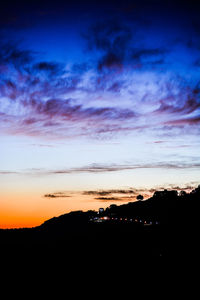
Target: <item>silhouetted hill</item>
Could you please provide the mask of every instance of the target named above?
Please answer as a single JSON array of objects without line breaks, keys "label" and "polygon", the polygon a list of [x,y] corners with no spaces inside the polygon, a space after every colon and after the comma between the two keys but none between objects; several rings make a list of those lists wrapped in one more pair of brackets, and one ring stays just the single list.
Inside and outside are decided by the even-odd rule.
[{"label": "silhouetted hill", "polygon": [[58,217],[55,217],[43,223],[40,227],[41,229],[66,230],[80,230],[84,228],[84,226],[88,225],[88,221],[97,217],[109,217],[109,223],[113,218],[115,222],[121,218],[123,222],[127,218],[144,222],[152,222],[153,224],[158,223],[167,226],[173,226],[178,223],[189,225],[195,222],[197,218],[198,204],[200,196],[200,186],[190,193],[179,193],[175,190],[169,191],[167,190],[154,192],[154,196],[144,201],[131,202],[121,205],[111,205],[98,215],[98,212],[92,211],[85,212],[81,211],[77,211],[62,215]]},{"label": "silhouetted hill", "polygon": [[165,257],[177,257],[183,254],[184,256],[197,255],[198,251],[197,242],[198,204],[200,197],[200,185],[190,193],[172,191],[157,191],[150,199],[119,205],[112,205],[100,212],[94,211],[77,211],[68,213],[48,220],[39,226],[31,229],[20,229],[0,230],[0,241],[1,249],[24,249],[42,251],[47,251],[52,250],[66,255],[67,253],[73,256],[81,255],[88,253],[92,256],[100,255],[108,253],[115,253],[115,255],[126,255],[126,257]]}]

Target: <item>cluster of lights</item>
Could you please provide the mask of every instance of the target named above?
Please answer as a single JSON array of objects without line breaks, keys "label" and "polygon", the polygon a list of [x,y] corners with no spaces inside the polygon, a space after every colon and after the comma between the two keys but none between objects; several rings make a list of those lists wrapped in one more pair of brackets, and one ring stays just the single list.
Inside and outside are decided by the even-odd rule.
[{"label": "cluster of lights", "polygon": [[119,217],[121,218],[115,217],[103,216],[101,217],[95,217],[90,219],[90,221],[95,222],[113,221],[127,222],[131,222],[140,223],[144,225],[151,225],[155,224],[158,225],[159,223],[157,220],[156,222],[150,221],[139,219],[125,218]]}]

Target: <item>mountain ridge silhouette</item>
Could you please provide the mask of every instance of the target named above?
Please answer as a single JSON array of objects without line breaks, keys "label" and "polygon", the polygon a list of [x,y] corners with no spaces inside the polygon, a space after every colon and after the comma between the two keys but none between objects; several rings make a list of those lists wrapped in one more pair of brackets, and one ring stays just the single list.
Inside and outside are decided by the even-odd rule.
[{"label": "mountain ridge silhouette", "polygon": [[161,257],[192,256],[197,255],[198,211],[198,204],[200,197],[200,185],[189,193],[172,190],[156,191],[153,196],[148,199],[119,205],[112,204],[104,210],[100,212],[90,210],[85,212],[81,211],[73,211],[47,220],[39,226],[31,228],[13,229],[0,229],[0,241],[1,249],[7,250],[16,249],[27,249],[30,251],[55,251],[62,254],[67,253],[73,256],[78,256],[81,248],[81,253],[96,255],[106,255],[106,253],[123,254],[128,257],[135,256],[144,258]]}]

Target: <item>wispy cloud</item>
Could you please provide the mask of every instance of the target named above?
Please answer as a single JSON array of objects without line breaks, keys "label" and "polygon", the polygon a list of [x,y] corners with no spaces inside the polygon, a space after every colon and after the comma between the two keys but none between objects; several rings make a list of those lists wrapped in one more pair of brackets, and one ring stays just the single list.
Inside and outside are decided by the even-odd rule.
[{"label": "wispy cloud", "polygon": [[[200,92],[198,80],[188,80],[185,71],[180,74],[174,74],[174,64],[170,63],[173,49],[169,42],[167,47],[162,45],[156,47],[148,44],[140,34],[136,43],[134,34],[135,22],[132,28],[129,23],[117,18],[108,18],[99,22],[93,23],[83,35],[87,45],[87,50],[82,61],[59,62],[55,60],[49,61],[42,59],[40,53],[25,48],[18,42],[11,42],[4,38],[0,38],[0,118],[1,132],[5,134],[36,136],[52,139],[74,138],[81,137],[101,139],[112,138],[137,132],[143,135],[143,139],[147,135],[155,135],[163,129],[163,135],[175,127],[184,128],[184,133],[189,132],[188,127],[199,126],[200,102]],[[196,70],[192,59],[191,64],[195,75]],[[168,67],[163,71],[160,69],[163,64]],[[140,65],[139,69],[135,65]]]},{"label": "wispy cloud", "polygon": [[103,190],[89,191],[85,191],[84,190],[83,195],[85,195],[106,196],[112,194],[131,194],[131,195],[135,193],[136,192],[132,189],[113,189],[109,190]]},{"label": "wispy cloud", "polygon": [[20,174],[20,172],[14,171],[0,170],[0,175],[13,175]]},{"label": "wispy cloud", "polygon": [[70,195],[63,192],[54,192],[56,193],[45,194],[44,197],[47,198],[65,198],[72,197]]},{"label": "wispy cloud", "polygon": [[90,28],[89,32],[84,35],[88,42],[88,48],[91,50],[95,49],[101,52],[101,54],[97,62],[97,70],[101,72],[108,70],[117,69],[122,69],[123,67],[124,61],[126,57],[126,53],[132,36],[130,28],[125,25],[120,23],[115,19],[109,20],[102,22],[97,23]]},{"label": "wispy cloud", "polygon": [[63,174],[82,173],[96,173],[115,172],[128,170],[147,169],[152,169],[156,168],[167,169],[185,169],[196,168],[200,168],[200,163],[198,162],[191,162],[191,163],[176,161],[169,162],[171,161],[163,163],[163,162],[144,164],[136,164],[132,165],[130,164],[124,165],[110,164],[112,165],[95,164],[83,167],[75,168],[52,170],[47,171],[46,173],[49,174]]},{"label": "wispy cloud", "polygon": [[199,182],[190,182],[181,185],[181,186],[173,184],[158,185],[151,188],[143,188],[145,187],[137,188],[133,187],[124,189],[108,189],[98,190],[78,191],[58,192],[46,194],[45,193],[44,197],[53,199],[60,198],[65,198],[69,197],[73,198],[85,196],[85,199],[92,201],[107,202],[111,203],[124,202],[132,202],[137,201],[137,195],[142,194],[145,199],[152,197],[156,191],[171,190],[190,192],[198,186]]},{"label": "wispy cloud", "polygon": [[136,197],[97,197],[93,199],[96,200],[104,202],[112,202],[110,201],[119,202],[123,202],[132,201],[136,199]]},{"label": "wispy cloud", "polygon": [[200,116],[195,116],[197,117],[181,118],[176,120],[172,120],[165,122],[165,124],[170,125],[178,126],[191,125],[198,125],[200,122]]},{"label": "wispy cloud", "polygon": [[[200,169],[200,162],[196,161],[194,162],[174,161],[170,161],[168,162],[157,162],[153,163],[127,164],[93,164],[86,166],[69,168],[55,169],[50,170],[46,169],[31,169],[22,171],[18,171],[0,170],[0,175],[7,175],[11,174],[40,176],[55,175],[90,173],[96,174],[101,173],[116,172],[132,170],[145,169],[178,169],[176,170],[183,169],[181,170],[188,169]],[[114,190],[116,191],[111,190],[110,193],[117,192],[115,193],[125,194],[127,193],[132,194],[135,192],[131,190]],[[103,192],[105,191],[99,191],[98,193],[93,191],[87,191],[86,193],[94,194],[103,196],[109,194],[109,191]]]}]

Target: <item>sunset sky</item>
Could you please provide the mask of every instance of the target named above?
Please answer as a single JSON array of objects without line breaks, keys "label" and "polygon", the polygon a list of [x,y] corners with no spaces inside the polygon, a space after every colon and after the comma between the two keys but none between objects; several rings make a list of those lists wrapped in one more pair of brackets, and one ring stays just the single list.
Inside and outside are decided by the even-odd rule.
[{"label": "sunset sky", "polygon": [[153,193],[155,189],[170,188],[190,189],[199,185],[200,173],[200,24],[200,8],[195,1],[160,1],[156,0],[114,1],[47,1],[6,1],[6,4],[0,4],[0,228],[29,227],[41,224],[47,219],[74,210],[86,210],[134,201],[139,192],[147,197]]}]

